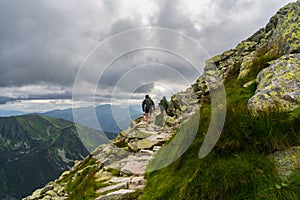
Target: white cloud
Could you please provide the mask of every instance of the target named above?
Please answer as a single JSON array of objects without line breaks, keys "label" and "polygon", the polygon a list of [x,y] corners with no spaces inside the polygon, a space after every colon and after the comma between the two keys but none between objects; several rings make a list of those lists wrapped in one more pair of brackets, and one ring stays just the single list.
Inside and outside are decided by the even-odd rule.
[{"label": "white cloud", "polygon": [[60,109],[64,109],[71,108],[72,106],[72,101],[69,99],[53,99],[49,100],[46,99],[42,100],[20,100],[0,105],[0,110],[16,110],[24,112],[46,112],[51,110]]},{"label": "white cloud", "polygon": [[[0,92],[1,96],[3,96],[11,98],[29,98],[33,96],[47,96],[64,95],[66,94],[66,90],[67,88],[60,86],[51,86],[44,84],[40,84],[42,85],[26,85],[18,87],[12,86],[14,87],[4,87],[0,88]],[[70,89],[68,89],[68,92],[70,92]]]}]

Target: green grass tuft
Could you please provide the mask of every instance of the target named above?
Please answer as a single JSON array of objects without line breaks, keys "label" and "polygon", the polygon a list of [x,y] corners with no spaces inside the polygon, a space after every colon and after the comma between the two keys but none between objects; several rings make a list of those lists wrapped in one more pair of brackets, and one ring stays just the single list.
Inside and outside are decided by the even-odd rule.
[{"label": "green grass tuft", "polygon": [[222,134],[216,148],[223,154],[228,154],[245,151],[249,151],[261,153],[266,155],[278,150],[282,150],[292,146],[300,145],[300,131],[299,133],[300,122],[290,117],[288,113],[281,113],[277,111],[261,112],[253,113],[247,109],[243,110],[229,109],[227,112],[227,119],[224,126]]},{"label": "green grass tuft", "polygon": [[279,55],[271,55],[260,53],[262,54],[258,54],[256,58],[253,62],[248,75],[248,78],[256,78],[257,74],[263,69],[269,66],[269,62],[277,59],[281,56]]},{"label": "green grass tuft", "polygon": [[98,161],[90,156],[88,156],[83,162],[72,171],[60,180],[59,183],[67,183],[66,188],[66,190],[69,196],[68,199],[76,200],[78,199],[79,200],[84,199],[82,200],[94,199],[98,195],[94,192],[99,188],[105,186],[103,182],[106,181],[97,181],[96,182],[94,174],[99,170],[99,166],[96,162]]}]

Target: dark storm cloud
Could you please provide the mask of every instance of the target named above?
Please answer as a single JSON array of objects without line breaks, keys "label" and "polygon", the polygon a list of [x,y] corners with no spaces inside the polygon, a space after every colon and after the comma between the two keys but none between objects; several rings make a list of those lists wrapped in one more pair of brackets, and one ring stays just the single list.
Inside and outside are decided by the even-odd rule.
[{"label": "dark storm cloud", "polygon": [[[99,88],[105,89],[107,87],[111,86],[122,87],[122,91],[130,91],[134,87],[138,87],[138,85],[135,85],[137,80],[142,76],[145,81],[149,75],[151,77],[151,81],[156,82],[162,81],[171,83],[175,80],[185,77],[188,81],[194,82],[200,73],[196,68],[186,61],[176,55],[172,54],[168,52],[156,50],[140,50],[142,51],[137,51],[122,57],[117,60],[111,66],[107,67],[101,78],[99,82]],[[126,84],[116,86],[121,79],[125,77],[130,76]],[[148,71],[153,67],[153,73]],[[154,86],[154,84],[150,84],[149,87]]]},{"label": "dark storm cloud", "polygon": [[197,3],[193,6],[198,10],[197,16],[191,17],[191,14],[187,13],[185,7],[180,6],[180,4],[185,1],[174,0],[168,0],[160,2],[160,11],[157,17],[157,24],[161,26],[177,30],[182,32],[192,37],[202,44],[209,54],[213,56],[231,48],[234,48],[238,43],[251,35],[260,28],[264,27],[268,21],[276,12],[280,7],[293,0],[280,1],[266,0],[267,1],[253,0],[227,0],[229,1],[219,0],[195,1],[193,2]]},{"label": "dark storm cloud", "polygon": [[[0,87],[7,86],[20,86],[26,84],[36,84],[41,82],[68,85],[72,84],[78,67],[82,58],[83,54],[88,52],[85,48],[85,37],[82,28],[77,23],[81,13],[68,12],[50,1],[41,1],[33,0],[29,2],[27,1],[8,0],[6,1],[1,1],[0,12],[0,20],[1,25],[0,30],[1,35],[0,40],[0,60],[1,72]],[[75,2],[73,6],[79,4]]]},{"label": "dark storm cloud", "polygon": [[[56,96],[62,95],[61,93],[70,94],[73,82],[80,65],[93,47],[111,35],[133,28],[152,26],[170,28],[190,36],[203,45],[211,56],[233,47],[239,42],[247,37],[266,24],[269,18],[283,5],[290,1],[254,0],[215,0],[199,1],[167,0],[163,1],[157,0],[150,1],[124,0],[113,0],[91,1],[67,0],[62,1],[56,0],[29,0],[25,1],[15,0],[0,0],[0,92],[7,91],[7,87],[20,87],[28,85],[61,85],[64,91],[48,90]],[[186,73],[185,77],[191,77],[195,79],[193,70],[186,70],[186,64],[175,61],[174,57],[163,53],[139,58],[140,53],[133,53],[128,59],[122,59],[108,70],[101,79],[103,88],[103,95],[110,96],[109,92],[115,85],[122,75],[138,64],[150,62],[157,62],[172,66],[181,73]],[[148,38],[144,34],[140,37],[132,38],[112,45],[107,51],[112,53],[117,49]],[[87,81],[94,75],[95,71],[91,71],[85,75]],[[171,44],[175,48],[181,45],[179,40]],[[163,41],[165,36],[156,39]],[[124,85],[125,92],[129,85]],[[34,96],[31,90],[30,97]],[[174,77],[170,76],[169,82]],[[44,94],[45,98],[50,95]],[[11,94],[7,96],[18,96]]]},{"label": "dark storm cloud", "polygon": [[0,104],[6,104],[8,102],[13,101],[16,99],[5,97],[0,97]]},{"label": "dark storm cloud", "polygon": [[154,84],[152,83],[144,85],[143,85],[138,88],[137,88],[135,92],[138,93],[147,93],[151,92],[151,91],[154,86]]}]

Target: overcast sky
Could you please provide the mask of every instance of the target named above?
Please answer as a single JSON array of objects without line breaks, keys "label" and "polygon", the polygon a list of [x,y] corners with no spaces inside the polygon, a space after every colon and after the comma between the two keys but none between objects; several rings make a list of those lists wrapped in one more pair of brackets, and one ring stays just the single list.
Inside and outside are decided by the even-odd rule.
[{"label": "overcast sky", "polygon": [[[95,97],[96,103],[125,103],[130,98],[132,103],[141,101],[145,93],[151,94],[155,100],[188,87],[201,74],[201,70],[187,61],[194,58],[206,59],[234,47],[266,24],[278,9],[293,0],[139,0],[0,0],[0,109],[10,109],[28,111],[40,111],[70,107],[72,103],[72,92],[75,90],[81,105]],[[167,28],[154,32],[140,28],[153,27]],[[123,31],[137,29],[141,32],[131,32],[123,34]],[[157,43],[156,49],[145,48]],[[192,47],[192,39],[197,43],[198,47]],[[138,50],[132,51],[136,48],[146,47]],[[174,36],[171,30],[176,31]]]}]

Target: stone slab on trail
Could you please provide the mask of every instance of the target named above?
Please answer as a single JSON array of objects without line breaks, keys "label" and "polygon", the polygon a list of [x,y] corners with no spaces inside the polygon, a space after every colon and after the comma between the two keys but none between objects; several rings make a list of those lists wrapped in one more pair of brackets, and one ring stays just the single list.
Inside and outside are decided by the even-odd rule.
[{"label": "stone slab on trail", "polygon": [[111,193],[109,193],[105,195],[103,195],[95,199],[96,200],[119,200],[126,199],[126,195],[130,194],[135,192],[135,190],[125,189],[121,189],[116,191],[115,191]]},{"label": "stone slab on trail", "polygon": [[149,162],[152,158],[152,156],[146,156],[138,158],[133,156],[132,157],[128,159],[128,161],[121,169],[121,174],[138,175],[143,175],[145,172],[147,166]]},{"label": "stone slab on trail", "polygon": [[121,189],[128,189],[128,182],[121,182],[114,185],[111,185],[100,189],[95,192],[97,193],[103,193],[109,191],[113,191]]}]

